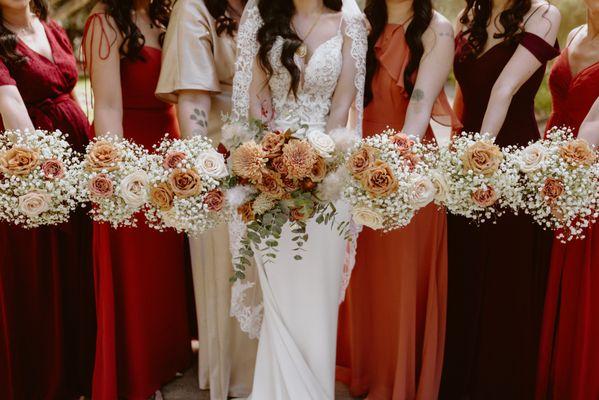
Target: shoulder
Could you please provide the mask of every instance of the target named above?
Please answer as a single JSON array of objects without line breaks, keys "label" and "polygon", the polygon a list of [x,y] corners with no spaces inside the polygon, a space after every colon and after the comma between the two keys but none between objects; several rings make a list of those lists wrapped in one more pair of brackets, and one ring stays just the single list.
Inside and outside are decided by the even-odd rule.
[{"label": "shoulder", "polygon": [[429,26],[423,35],[422,39],[426,48],[432,48],[441,43],[446,43],[449,45],[453,46],[454,36],[454,31],[451,22],[443,15],[435,11],[433,17]]},{"label": "shoulder", "polygon": [[112,16],[108,14],[106,6],[102,2],[98,2],[92,9],[88,17],[85,28],[86,32],[90,31],[93,32],[97,30],[108,37],[111,46],[116,44],[120,45],[119,41],[123,40],[123,35],[118,28],[116,21]]},{"label": "shoulder", "polygon": [[179,20],[191,21],[203,23],[207,23],[213,19],[203,0],[177,0],[173,7],[172,16],[174,16]]},{"label": "shoulder", "polygon": [[576,37],[587,28],[587,25],[585,24],[583,25],[581,25],[575,28],[570,31],[567,37],[567,45],[571,44]]},{"label": "shoulder", "polygon": [[535,33],[540,30],[545,32],[553,30],[557,31],[561,22],[561,13],[557,7],[545,1],[533,1],[530,11],[524,18],[525,24],[525,30]]}]

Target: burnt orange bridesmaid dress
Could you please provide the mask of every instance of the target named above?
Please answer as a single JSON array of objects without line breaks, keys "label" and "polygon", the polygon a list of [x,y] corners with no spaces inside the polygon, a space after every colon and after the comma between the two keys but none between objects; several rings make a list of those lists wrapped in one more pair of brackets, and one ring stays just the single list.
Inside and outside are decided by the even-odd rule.
[{"label": "burnt orange bridesmaid dress", "polygon": [[[447,269],[447,232],[445,212],[432,204],[419,211],[408,227],[386,234],[365,228],[359,237],[356,266],[340,314],[337,365],[337,378],[349,385],[353,396],[367,395],[370,400],[436,399],[438,391],[443,363],[446,311]],[[389,24],[377,42],[375,50],[379,66],[372,83],[373,99],[366,107],[364,121],[364,137],[379,133],[389,127],[402,130],[410,96],[404,85],[404,71],[409,60],[409,52],[402,25]],[[439,116],[450,116],[451,109],[443,93],[437,101],[433,114]],[[435,140],[430,126],[424,139],[431,141]]]}]

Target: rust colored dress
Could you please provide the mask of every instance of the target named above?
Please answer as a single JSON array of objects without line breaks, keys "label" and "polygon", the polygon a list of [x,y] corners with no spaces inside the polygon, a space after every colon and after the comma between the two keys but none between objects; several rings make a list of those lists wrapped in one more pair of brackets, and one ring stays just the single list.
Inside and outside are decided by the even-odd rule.
[{"label": "rust colored dress", "polygon": [[[351,394],[357,396],[366,394],[373,400],[435,399],[440,385],[445,334],[447,271],[447,233],[445,212],[432,204],[419,211],[408,227],[385,234],[365,227],[358,240],[357,260],[345,301],[340,310],[337,378],[350,386]],[[388,24],[376,45],[376,55],[379,61],[379,67],[372,84],[374,98],[364,112],[364,135],[369,136],[383,132],[387,127],[402,130],[410,97],[404,86],[404,71],[409,60],[409,52],[402,25]],[[450,116],[450,107],[443,92],[436,104],[432,114]],[[434,140],[433,131],[429,128],[424,139]]]},{"label": "rust colored dress", "polygon": [[[537,385],[537,400],[554,399],[580,400],[599,399],[599,240],[596,224],[588,231],[585,239],[573,241],[567,244],[554,240],[547,291],[540,352],[539,371]],[[572,128],[576,133],[599,94],[599,62],[587,67],[573,77],[569,61],[568,49],[565,49],[554,65],[549,80],[553,101],[553,112],[547,126],[548,130],[554,126],[567,126]]]},{"label": "rust colored dress", "polygon": [[[173,232],[159,232],[146,226],[142,217],[136,228],[112,229],[108,224],[94,223],[93,253],[96,293],[98,332],[92,396],[93,400],[146,400],[164,385],[188,368],[191,363],[190,328],[187,310],[186,263],[186,244],[184,236]],[[154,92],[160,71],[162,51],[145,45],[141,52],[142,60],[121,59],[121,77],[123,104],[123,122],[124,136],[149,149],[167,133],[176,138],[179,134],[174,107],[155,99]],[[95,18],[103,25],[101,14],[95,14],[88,20],[87,35],[102,34],[93,30],[98,24],[89,25]]]},{"label": "rust colored dress", "polygon": [[[62,400],[90,394],[95,342],[95,326],[92,265],[91,260],[91,222],[81,208],[72,214],[69,222],[56,226],[25,229],[0,222],[0,400]],[[63,29],[54,22],[42,22],[52,51],[53,61],[34,51],[21,41],[17,42],[17,51],[28,59],[21,65],[0,62],[0,86],[13,85],[19,90],[34,126],[49,131],[58,129],[67,134],[67,139],[76,151],[83,151],[88,141],[90,126],[86,116],[71,94],[77,82],[78,70],[69,39]]]},{"label": "rust colored dress", "polygon": [[[527,215],[505,214],[495,224],[489,223],[477,226],[465,218],[457,216],[448,216],[449,274],[446,348],[440,398],[445,400],[529,400],[534,398],[536,372],[541,324],[552,237],[551,233],[544,231]],[[560,52],[538,36],[528,33],[522,33],[512,41],[501,42],[477,58],[472,54],[466,37],[462,34],[458,35],[454,67],[455,75],[463,94],[463,118],[464,130],[470,132],[480,131],[493,86],[518,47],[522,45],[543,64],[520,89],[514,96],[503,125],[495,141],[498,146],[523,145],[540,138],[534,111],[534,99],[544,77],[546,63]]]}]

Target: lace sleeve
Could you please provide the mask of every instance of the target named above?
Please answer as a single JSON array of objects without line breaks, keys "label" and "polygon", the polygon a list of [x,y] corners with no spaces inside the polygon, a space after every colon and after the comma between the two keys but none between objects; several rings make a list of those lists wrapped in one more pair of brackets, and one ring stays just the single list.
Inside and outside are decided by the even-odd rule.
[{"label": "lace sleeve", "polygon": [[350,121],[350,126],[355,129],[356,135],[362,137],[362,124],[364,105],[364,92],[366,77],[366,58],[368,43],[367,32],[363,15],[353,15],[345,17],[345,34],[351,41],[351,55],[354,61],[356,71],[354,81],[356,89],[356,95],[354,105],[354,112]]}]

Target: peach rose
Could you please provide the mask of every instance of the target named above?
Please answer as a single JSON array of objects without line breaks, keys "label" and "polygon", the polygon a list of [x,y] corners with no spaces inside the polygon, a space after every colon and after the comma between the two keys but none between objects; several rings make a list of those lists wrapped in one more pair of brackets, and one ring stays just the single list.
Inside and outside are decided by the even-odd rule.
[{"label": "peach rose", "polygon": [[193,169],[174,169],[167,180],[176,196],[184,198],[195,196],[201,193],[202,187],[202,183],[200,175]]},{"label": "peach rose", "polygon": [[292,140],[283,148],[283,160],[288,171],[289,178],[303,179],[310,175],[312,168],[317,160],[318,156],[315,150],[307,141],[301,140]]},{"label": "peach rose", "polygon": [[174,193],[170,186],[166,183],[159,183],[158,185],[154,186],[150,189],[150,200],[152,204],[162,211],[167,211],[172,209],[174,200]]},{"label": "peach rose", "polygon": [[503,154],[498,146],[481,141],[471,144],[462,156],[463,167],[465,171],[471,170],[477,174],[481,174],[485,176],[491,176],[498,170],[503,160]]},{"label": "peach rose", "polygon": [[39,164],[39,152],[23,147],[14,147],[0,155],[0,169],[7,175],[25,176],[32,172]]},{"label": "peach rose", "polygon": [[408,152],[403,154],[403,156],[402,156],[406,166],[412,171],[415,169],[418,164],[422,161],[421,157],[417,154],[410,152]]},{"label": "peach rose", "polygon": [[41,214],[50,210],[50,204],[52,196],[45,191],[41,190],[35,190],[24,195],[19,197],[19,210],[25,215],[31,218],[39,216]]},{"label": "peach rose", "polygon": [[543,195],[547,203],[552,204],[564,193],[565,189],[563,184],[561,180],[552,178],[546,178],[545,182],[541,190],[541,194]]},{"label": "peach rose", "polygon": [[247,223],[251,222],[255,220],[255,215],[253,210],[253,206],[252,202],[248,202],[240,206],[237,210],[238,214],[240,215],[243,222]]},{"label": "peach rose", "polygon": [[107,198],[111,197],[114,193],[114,184],[108,176],[104,174],[98,174],[91,179],[88,185],[89,191],[92,197],[99,198]]},{"label": "peach rose", "polygon": [[284,189],[288,192],[293,192],[299,189],[300,185],[299,181],[295,179],[287,177],[288,176],[282,176],[281,179]]},{"label": "peach rose", "polygon": [[278,156],[280,157],[273,158],[271,161],[271,168],[275,170],[277,172],[285,176],[288,172],[288,170],[282,157]]},{"label": "peach rose", "polygon": [[285,194],[285,190],[284,185],[279,174],[276,172],[269,170],[265,170],[262,175],[260,181],[256,184],[256,188],[260,191],[269,195],[275,198],[281,198]]},{"label": "peach rose", "polygon": [[187,157],[185,153],[181,152],[170,152],[165,155],[163,162],[163,167],[166,169],[173,169],[180,168],[182,167],[182,163],[186,158]]},{"label": "peach rose", "polygon": [[283,147],[285,143],[285,137],[283,134],[276,132],[267,132],[261,141],[262,149],[268,158],[274,158],[280,156],[282,153]]},{"label": "peach rose", "polygon": [[42,163],[41,168],[44,175],[47,179],[60,179],[65,176],[65,171],[64,164],[60,160],[56,159],[49,159]]},{"label": "peach rose", "polygon": [[204,198],[204,202],[210,211],[217,212],[221,211],[223,209],[225,201],[225,197],[223,191],[216,189],[207,193],[206,197]]},{"label": "peach rose", "polygon": [[309,178],[314,182],[318,183],[323,181],[325,177],[327,172],[327,168],[325,160],[321,157],[319,157],[316,162],[312,168]]},{"label": "peach rose", "polygon": [[302,190],[307,191],[311,191],[315,189],[317,185],[316,184],[316,183],[309,178],[306,178],[300,183]]},{"label": "peach rose", "polygon": [[370,196],[375,197],[384,197],[389,195],[395,191],[398,187],[398,183],[391,169],[387,163],[380,160],[374,162],[373,166],[364,173],[362,177],[362,184]]},{"label": "peach rose", "polygon": [[398,152],[403,155],[410,152],[415,143],[409,136],[404,133],[398,133],[390,137],[391,142],[396,146]]},{"label": "peach rose", "polygon": [[477,206],[482,207],[489,207],[495,204],[499,198],[494,188],[489,187],[486,189],[479,189],[472,193],[471,197],[473,201]]},{"label": "peach rose", "polygon": [[564,145],[560,147],[559,152],[560,156],[569,164],[573,166],[591,166],[597,161],[597,155],[585,140],[581,139],[576,139],[568,142]]},{"label": "peach rose", "polygon": [[113,144],[107,141],[99,140],[93,144],[93,145],[87,156],[87,170],[94,172],[98,172],[103,170],[110,171],[108,172],[118,169],[118,164],[122,159],[120,152]]},{"label": "peach rose", "polygon": [[377,150],[369,146],[364,145],[350,156],[347,163],[347,167],[352,176],[359,179],[362,175],[367,170],[372,166],[376,158]]}]

